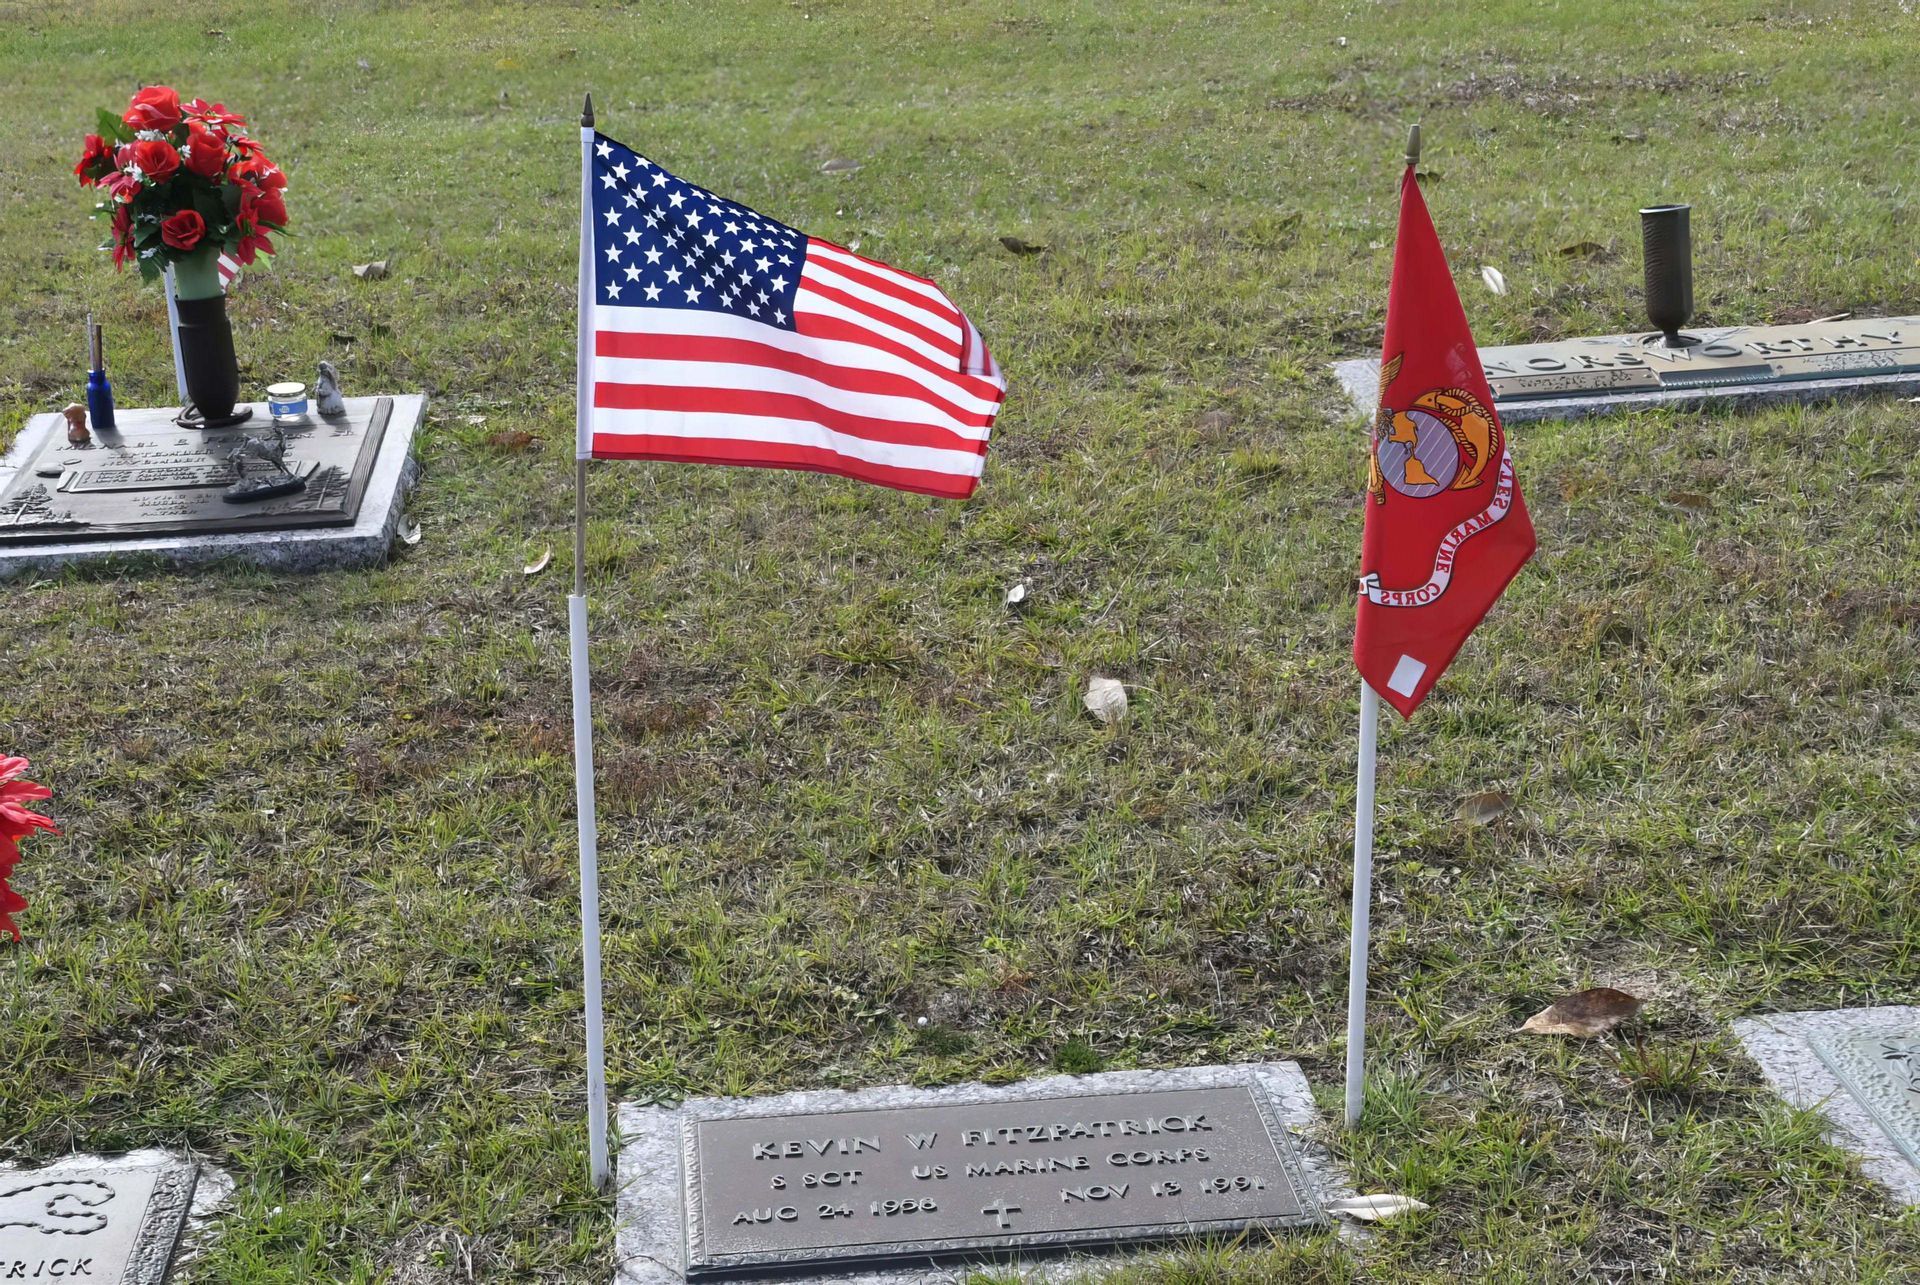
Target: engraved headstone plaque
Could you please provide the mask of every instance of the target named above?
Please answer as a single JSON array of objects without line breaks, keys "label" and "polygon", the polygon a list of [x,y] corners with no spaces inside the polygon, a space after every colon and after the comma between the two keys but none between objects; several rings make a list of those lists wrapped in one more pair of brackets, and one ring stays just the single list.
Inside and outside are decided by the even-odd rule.
[{"label": "engraved headstone plaque", "polygon": [[1235,1085],[1031,1097],[1013,1100],[689,1119],[683,1126],[687,1279],[809,1268],[824,1271],[1057,1249],[1116,1246],[1182,1237],[1317,1223],[1321,1216],[1270,1101],[1255,1087]]},{"label": "engraved headstone plaque", "polygon": [[0,1169],[0,1281],[86,1281],[109,1285],[158,1285],[166,1279],[193,1197],[197,1170],[186,1164],[107,1165],[96,1162],[57,1165],[33,1170]]},{"label": "engraved headstone plaque", "polygon": [[[1772,327],[1693,327],[1684,333],[1697,341],[1678,348],[1665,347],[1659,334],[1634,333],[1587,337],[1559,342],[1480,348],[1479,357],[1502,420],[1507,424],[1661,406],[1824,400],[1871,393],[1909,395],[1920,391],[1920,316],[1825,321]],[[1379,358],[1357,358],[1333,364],[1357,411],[1370,419],[1381,402]],[[1395,407],[1429,390],[1392,387],[1386,398]]]},{"label": "engraved headstone plaque", "polygon": [[1817,1038],[1812,1042],[1816,1053],[1910,1163],[1920,1168],[1920,1025],[1903,1032],[1861,1032]]},{"label": "engraved headstone plaque", "polygon": [[[222,493],[242,476],[228,455],[249,436],[271,435],[263,416],[233,429],[209,432],[182,428],[172,422],[173,411],[156,408],[122,410],[116,431],[102,431],[86,446],[69,445],[62,434],[50,433],[0,493],[0,549],[38,543],[109,540],[134,536],[173,536],[353,525],[394,409],[391,397],[347,399],[347,415],[330,420],[310,415],[305,423],[287,428],[286,468],[307,481],[302,491],[241,504],[227,501]],[[250,464],[250,477],[268,471],[266,464]]]},{"label": "engraved headstone plaque", "polygon": [[1781,383],[1861,375],[1920,372],[1920,316],[1754,328],[1722,327],[1688,332],[1701,342],[1670,349],[1658,342],[1659,336],[1629,335],[1583,338],[1564,342],[1480,349],[1480,358],[1497,403],[1620,392],[1688,390],[1732,385]]},{"label": "engraved headstone plaque", "polygon": [[1796,1109],[1819,1113],[1829,1124],[1829,1137],[1856,1157],[1863,1173],[1900,1201],[1920,1209],[1920,1082],[1920,1005],[1887,1005],[1842,1009],[1760,1014],[1736,1019],[1731,1027],[1747,1053],[1756,1061],[1774,1091]]}]

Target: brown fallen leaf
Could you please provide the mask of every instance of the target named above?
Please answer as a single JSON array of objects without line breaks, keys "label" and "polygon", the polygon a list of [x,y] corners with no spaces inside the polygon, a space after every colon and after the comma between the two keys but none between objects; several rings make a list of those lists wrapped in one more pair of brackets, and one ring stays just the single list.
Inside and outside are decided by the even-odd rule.
[{"label": "brown fallen leaf", "polygon": [[1672,491],[1665,496],[1666,503],[1682,508],[1695,511],[1707,510],[1713,507],[1711,498],[1705,494],[1683,491]]},{"label": "brown fallen leaf", "polygon": [[353,266],[352,271],[355,277],[362,280],[378,280],[386,278],[389,274],[391,260],[383,259]]},{"label": "brown fallen leaf", "polygon": [[1605,1035],[1640,1011],[1644,1000],[1614,988],[1600,987],[1576,992],[1562,997],[1526,1021],[1519,1030],[1525,1033],[1591,1038]]},{"label": "brown fallen leaf", "polygon": [[485,439],[488,446],[505,453],[519,453],[525,451],[540,440],[536,436],[528,432],[515,430],[492,433]]},{"label": "brown fallen leaf", "polygon": [[1565,257],[1574,257],[1585,258],[1600,254],[1605,251],[1605,247],[1599,243],[1588,240],[1584,240],[1560,247],[1557,253]]},{"label": "brown fallen leaf", "polygon": [[1041,253],[1048,249],[1047,245],[1028,242],[1016,236],[1004,235],[998,238],[1001,244],[1009,251],[1017,255],[1029,255]]},{"label": "brown fallen leaf", "polygon": [[1476,826],[1490,825],[1510,811],[1513,805],[1512,795],[1502,791],[1483,791],[1464,798],[1458,807],[1458,816],[1463,821]]}]

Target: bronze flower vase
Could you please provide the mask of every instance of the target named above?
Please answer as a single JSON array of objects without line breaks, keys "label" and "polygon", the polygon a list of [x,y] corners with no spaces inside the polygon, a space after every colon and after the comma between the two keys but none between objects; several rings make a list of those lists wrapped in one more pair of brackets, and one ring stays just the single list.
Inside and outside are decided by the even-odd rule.
[{"label": "bronze flower vase", "polygon": [[217,250],[209,246],[175,262],[173,275],[177,323],[176,335],[188,402],[176,420],[183,427],[206,429],[228,428],[248,420],[252,407],[236,407],[239,391],[239,374],[223,288],[217,271]]}]

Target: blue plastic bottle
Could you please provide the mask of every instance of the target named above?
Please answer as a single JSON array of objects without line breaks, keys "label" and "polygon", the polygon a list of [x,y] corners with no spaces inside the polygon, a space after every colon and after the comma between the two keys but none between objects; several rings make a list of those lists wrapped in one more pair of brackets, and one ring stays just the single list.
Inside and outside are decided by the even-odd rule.
[{"label": "blue plastic bottle", "polygon": [[89,352],[90,366],[86,390],[86,398],[89,420],[95,431],[111,431],[115,430],[114,403],[111,385],[104,367],[104,357],[102,327],[89,322],[90,332]]}]

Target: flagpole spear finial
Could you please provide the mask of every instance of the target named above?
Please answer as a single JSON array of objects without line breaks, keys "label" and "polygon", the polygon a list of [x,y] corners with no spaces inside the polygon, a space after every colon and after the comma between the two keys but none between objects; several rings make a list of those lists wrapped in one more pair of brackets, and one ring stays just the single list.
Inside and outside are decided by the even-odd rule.
[{"label": "flagpole spear finial", "polygon": [[585,99],[580,125],[584,128],[592,128],[595,123],[595,119],[591,94],[587,92]]},{"label": "flagpole spear finial", "polygon": [[1406,145],[1405,161],[1409,168],[1417,168],[1420,157],[1422,143],[1420,123],[1416,122],[1409,127]]}]

